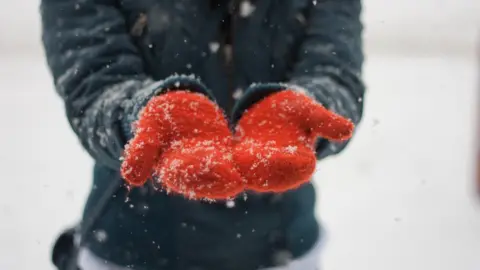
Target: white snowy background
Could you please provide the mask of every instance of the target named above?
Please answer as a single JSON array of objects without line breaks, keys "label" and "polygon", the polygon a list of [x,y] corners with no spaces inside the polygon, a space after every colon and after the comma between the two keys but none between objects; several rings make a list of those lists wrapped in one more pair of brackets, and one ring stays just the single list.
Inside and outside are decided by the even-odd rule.
[{"label": "white snowy background", "polygon": [[[401,1],[365,0],[364,22],[366,26],[365,39],[366,51],[365,78],[368,89],[364,119],[352,144],[342,155],[320,163],[315,182],[320,188],[319,214],[326,224],[329,236],[323,255],[323,268],[329,270],[480,270],[480,202],[473,192],[474,125],[478,120],[475,115],[480,70],[477,63],[480,58],[476,51],[480,44],[480,0],[405,0]],[[39,40],[38,2],[30,0],[3,1],[0,13],[0,264],[0,270],[53,269],[49,261],[51,243],[61,229],[77,220],[90,185],[92,161],[82,149],[67,124],[62,103],[55,93],[45,64]]]}]

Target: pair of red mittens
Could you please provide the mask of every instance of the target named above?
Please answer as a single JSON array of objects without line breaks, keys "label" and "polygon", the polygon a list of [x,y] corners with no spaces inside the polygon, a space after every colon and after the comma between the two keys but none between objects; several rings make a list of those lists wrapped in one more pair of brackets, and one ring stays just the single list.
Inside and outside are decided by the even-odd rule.
[{"label": "pair of red mittens", "polygon": [[245,190],[253,190],[259,192],[283,192],[298,187],[310,179],[315,170],[316,158],[314,149],[315,139],[319,136],[330,140],[341,141],[350,139],[354,126],[352,122],[331,112],[304,94],[290,90],[284,90],[266,97],[247,110],[237,124],[235,135],[230,132],[227,121],[219,107],[203,95],[184,91],[171,92],[152,98],[145,107],[138,120],[134,138],[126,146],[121,172],[124,179],[130,184],[136,186],[143,185],[153,174],[164,188],[193,199],[228,199]]}]

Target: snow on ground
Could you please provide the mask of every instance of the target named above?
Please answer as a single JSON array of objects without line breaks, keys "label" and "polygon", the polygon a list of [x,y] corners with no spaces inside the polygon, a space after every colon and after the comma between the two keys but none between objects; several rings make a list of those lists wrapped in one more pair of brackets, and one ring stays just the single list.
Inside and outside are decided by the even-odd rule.
[{"label": "snow on ground", "polygon": [[87,155],[83,153],[76,138],[70,130],[63,112],[63,105],[54,93],[42,56],[23,55],[3,56],[0,68],[0,87],[2,94],[0,101],[0,120],[2,127],[0,138],[0,177],[2,184],[0,191],[0,270],[54,269],[49,264],[50,246],[59,230],[73,221],[79,216],[91,178],[91,162]]},{"label": "snow on ground", "polygon": [[[316,182],[320,187],[319,214],[325,222],[329,235],[323,259],[325,269],[390,270],[404,269],[469,270],[480,270],[480,217],[479,204],[472,197],[473,118],[475,99],[475,66],[472,58],[416,58],[369,55],[365,73],[368,89],[365,118],[355,139],[346,152],[340,156],[319,164]],[[0,121],[3,125],[0,143],[0,178],[4,181],[0,193],[0,269],[14,270],[31,269],[52,269],[49,263],[50,244],[61,228],[73,222],[79,215],[90,183],[91,161],[78,144],[65,119],[62,104],[54,92],[42,56],[2,56],[0,68],[0,87],[3,93],[0,103]]]},{"label": "snow on ground", "polygon": [[356,138],[344,154],[319,166],[317,182],[321,188],[320,214],[325,221],[330,237],[325,251],[324,264],[327,270],[359,269],[364,270],[423,270],[427,269],[446,270],[453,269],[480,270],[480,202],[473,197],[473,170],[472,165],[475,103],[476,99],[475,85],[476,81],[474,62],[470,59],[458,59],[437,57],[427,58],[402,58],[371,55],[366,66],[366,79],[369,89],[366,101],[366,115]]}]

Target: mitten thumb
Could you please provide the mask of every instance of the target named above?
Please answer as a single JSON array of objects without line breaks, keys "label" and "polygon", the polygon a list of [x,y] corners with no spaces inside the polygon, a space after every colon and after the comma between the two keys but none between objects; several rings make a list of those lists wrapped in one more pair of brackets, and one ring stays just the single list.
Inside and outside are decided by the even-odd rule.
[{"label": "mitten thumb", "polygon": [[329,140],[338,141],[344,141],[350,139],[352,136],[354,128],[354,125],[351,120],[345,118],[335,113],[328,110],[324,107],[317,103],[313,102],[309,109],[309,113],[306,119],[307,124],[313,134]]},{"label": "mitten thumb", "polygon": [[121,175],[130,185],[137,186],[142,186],[152,174],[153,168],[158,160],[161,153],[164,149],[167,141],[168,131],[170,127],[168,123],[159,118],[152,108],[158,107],[161,103],[161,99],[155,96],[147,105],[136,124],[135,134],[133,139],[126,145],[123,157],[123,162],[121,166]]}]

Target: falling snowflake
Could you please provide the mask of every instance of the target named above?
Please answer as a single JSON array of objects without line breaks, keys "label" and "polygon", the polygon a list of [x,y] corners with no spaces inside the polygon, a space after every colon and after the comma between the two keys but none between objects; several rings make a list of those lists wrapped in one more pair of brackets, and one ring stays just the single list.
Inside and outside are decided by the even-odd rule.
[{"label": "falling snowflake", "polygon": [[95,238],[98,242],[103,243],[107,240],[108,236],[106,232],[103,230],[95,230],[93,233]]},{"label": "falling snowflake", "polygon": [[234,92],[233,94],[233,98],[237,100],[241,98],[243,94],[243,90],[241,88],[237,88]]},{"label": "falling snowflake", "polygon": [[244,17],[249,17],[255,10],[255,6],[249,1],[242,1],[242,2],[240,5],[240,16],[246,18]]},{"label": "falling snowflake", "polygon": [[231,208],[235,207],[235,202],[232,200],[228,200],[226,203],[227,208]]},{"label": "falling snowflake", "polygon": [[220,48],[220,44],[217,42],[212,42],[209,44],[209,48],[212,53],[216,53],[219,49]]}]

